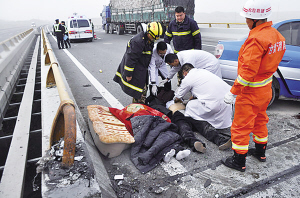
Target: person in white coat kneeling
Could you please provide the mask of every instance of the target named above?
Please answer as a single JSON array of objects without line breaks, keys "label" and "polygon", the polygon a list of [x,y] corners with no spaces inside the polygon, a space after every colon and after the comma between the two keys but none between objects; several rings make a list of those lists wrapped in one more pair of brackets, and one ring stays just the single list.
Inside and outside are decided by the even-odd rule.
[{"label": "person in white coat kneeling", "polygon": [[182,74],[184,78],[180,87],[176,90],[174,100],[176,102],[182,102],[184,97],[188,92],[192,92],[193,99],[189,100],[186,106],[185,117],[188,117],[194,129],[207,139],[218,145],[220,150],[223,150],[231,147],[230,134],[230,129],[232,122],[232,106],[225,103],[224,100],[224,95],[229,91],[231,87],[218,76],[207,70],[195,68],[191,63],[187,63],[182,66]]}]

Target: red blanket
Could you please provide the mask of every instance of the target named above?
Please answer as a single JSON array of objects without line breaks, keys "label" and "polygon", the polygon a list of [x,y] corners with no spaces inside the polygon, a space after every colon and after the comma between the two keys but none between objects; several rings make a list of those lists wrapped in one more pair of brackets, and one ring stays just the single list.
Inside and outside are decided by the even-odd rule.
[{"label": "red blanket", "polygon": [[136,116],[147,115],[158,116],[162,118],[168,122],[171,123],[171,121],[169,117],[159,111],[152,108],[146,105],[134,103],[127,106],[121,110],[119,109],[109,107],[110,112],[115,116],[121,121],[124,123],[127,129],[131,134],[133,137],[133,133],[131,124],[130,119]]}]

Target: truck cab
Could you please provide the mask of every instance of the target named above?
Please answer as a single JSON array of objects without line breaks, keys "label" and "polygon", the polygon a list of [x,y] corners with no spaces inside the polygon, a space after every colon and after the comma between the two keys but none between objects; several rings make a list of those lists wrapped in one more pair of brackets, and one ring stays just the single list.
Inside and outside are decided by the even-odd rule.
[{"label": "truck cab", "polygon": [[87,17],[83,15],[79,15],[76,13],[75,12],[72,16],[68,17],[68,22],[67,22],[69,37],[70,41],[74,40],[78,40],[82,39],[90,41],[93,41],[93,33],[92,26]]}]

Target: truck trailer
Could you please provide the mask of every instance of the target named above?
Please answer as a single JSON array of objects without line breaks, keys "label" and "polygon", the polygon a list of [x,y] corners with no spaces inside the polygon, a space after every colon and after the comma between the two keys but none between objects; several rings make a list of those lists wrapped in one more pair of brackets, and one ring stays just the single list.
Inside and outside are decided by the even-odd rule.
[{"label": "truck trailer", "polygon": [[175,18],[175,9],[178,5],[184,7],[186,15],[191,18],[195,17],[194,16],[195,3],[194,0],[110,0],[110,4],[108,6],[104,6],[102,13],[100,15],[102,18],[102,24],[103,30],[107,33],[113,34],[115,32],[120,35],[126,33],[130,32],[134,34],[143,31],[143,26],[148,23],[154,21],[160,22],[165,32],[167,25]]}]

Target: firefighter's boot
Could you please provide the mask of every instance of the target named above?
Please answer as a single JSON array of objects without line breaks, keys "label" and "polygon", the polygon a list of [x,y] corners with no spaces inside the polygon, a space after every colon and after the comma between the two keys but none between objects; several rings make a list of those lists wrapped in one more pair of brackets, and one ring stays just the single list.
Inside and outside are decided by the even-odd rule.
[{"label": "firefighter's boot", "polygon": [[255,148],[253,148],[249,149],[248,153],[256,158],[261,162],[266,162],[266,158],[265,153],[267,144],[261,144],[255,143]]},{"label": "firefighter's boot", "polygon": [[245,154],[239,154],[234,151],[234,155],[224,160],[222,160],[222,163],[226,166],[230,168],[235,169],[242,172],[245,172],[246,167],[245,166],[247,153]]}]

